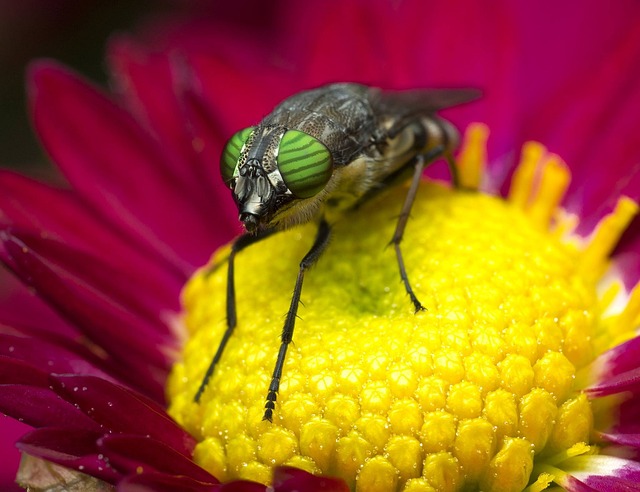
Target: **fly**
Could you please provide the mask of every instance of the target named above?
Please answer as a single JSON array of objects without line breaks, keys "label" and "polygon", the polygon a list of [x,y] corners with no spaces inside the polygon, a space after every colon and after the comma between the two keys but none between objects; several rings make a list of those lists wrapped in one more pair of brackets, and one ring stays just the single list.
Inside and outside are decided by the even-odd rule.
[{"label": "fly", "polygon": [[453,125],[435,115],[436,111],[475,99],[479,95],[473,90],[433,90],[387,91],[352,83],[339,83],[296,94],[283,101],[257,125],[237,132],[226,144],[221,159],[221,175],[233,194],[245,232],[233,243],[228,259],[226,312],[227,328],[195,396],[195,402],[199,401],[236,325],[234,258],[239,251],[275,233],[314,220],[318,225],[315,241],[300,263],[292,298],[281,336],[281,343],[267,395],[263,420],[272,421],[287,350],[292,339],[305,273],[321,256],[329,241],[332,223],[345,212],[356,207],[382,189],[413,177],[391,241],[395,250],[400,276],[416,312],[424,309],[412,288],[405,267],[400,246],[424,167],[440,157],[447,161],[454,186],[459,184],[452,152],[459,144],[459,135]]}]

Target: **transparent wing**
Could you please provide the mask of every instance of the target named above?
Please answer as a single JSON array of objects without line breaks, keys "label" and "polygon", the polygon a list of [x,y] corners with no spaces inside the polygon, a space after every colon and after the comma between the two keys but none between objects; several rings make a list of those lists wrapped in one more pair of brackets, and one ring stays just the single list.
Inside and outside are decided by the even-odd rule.
[{"label": "transparent wing", "polygon": [[373,104],[380,113],[391,115],[407,115],[432,114],[440,110],[476,100],[481,97],[481,93],[478,89],[464,88],[459,89],[420,89],[389,91],[380,91],[374,99]]}]

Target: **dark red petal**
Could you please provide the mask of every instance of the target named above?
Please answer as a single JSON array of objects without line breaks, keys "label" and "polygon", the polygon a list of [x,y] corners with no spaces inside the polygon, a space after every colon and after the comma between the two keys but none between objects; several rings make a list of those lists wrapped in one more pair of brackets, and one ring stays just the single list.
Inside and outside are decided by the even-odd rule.
[{"label": "dark red petal", "polygon": [[76,249],[105,257],[116,258],[119,263],[126,265],[132,274],[153,279],[173,292],[177,292],[182,286],[187,277],[171,270],[171,266],[144,253],[123,238],[122,233],[103,220],[75,195],[69,191],[54,188],[8,171],[0,171],[0,209],[4,214],[0,221],[24,230],[34,230],[45,233],[49,238],[58,239]]},{"label": "dark red petal", "polygon": [[33,427],[66,427],[70,429],[99,430],[100,426],[86,416],[71,404],[65,401],[48,388],[35,387],[21,384],[1,384],[0,389],[0,411],[9,416]]},{"label": "dark red petal", "polygon": [[77,335],[76,329],[67,323],[42,299],[38,296],[6,268],[2,265],[2,261],[0,258],[0,326],[7,325],[27,326],[32,327],[36,326],[41,327],[41,331],[53,332],[73,337]]},{"label": "dark red petal", "polygon": [[26,362],[2,355],[0,355],[0,384],[22,384],[34,386],[45,387],[48,385],[48,372],[37,368]]},{"label": "dark red petal", "polygon": [[109,435],[102,438],[98,443],[99,448],[109,459],[111,464],[125,474],[137,473],[141,470],[165,473],[171,475],[183,475],[204,483],[217,484],[218,480],[196,464],[190,459],[172,449],[164,443],[142,435]]},{"label": "dark red petal", "polygon": [[275,470],[273,486],[275,492],[294,492],[298,491],[313,492],[349,492],[349,488],[344,481],[338,478],[321,476],[316,476],[302,470],[290,467],[280,467]]},{"label": "dark red petal", "polygon": [[[186,476],[171,476],[166,474],[155,472],[143,472],[143,473],[129,476],[118,483],[117,490],[119,492],[218,492],[220,489],[218,485],[207,484],[200,483]],[[247,492],[253,492],[255,491],[247,488]],[[265,492],[264,486],[259,492]]]},{"label": "dark red petal", "polygon": [[[26,363],[40,370],[43,374],[54,373],[62,373],[91,375],[100,377],[104,379],[113,379],[109,375],[88,361],[85,357],[85,350],[79,353],[64,346],[48,342],[39,338],[30,338],[0,334],[0,356],[6,356]],[[73,345],[70,341],[68,345]],[[1,376],[0,381],[4,381]]]},{"label": "dark red petal", "polygon": [[78,470],[110,483],[116,483],[121,476],[118,472],[111,468],[108,462],[97,451],[96,442],[102,436],[101,432],[63,428],[46,428],[44,429],[37,429],[24,436],[17,444],[18,448],[23,452],[72,469]]},{"label": "dark red petal", "polygon": [[255,482],[243,481],[234,481],[219,485],[221,486],[215,491],[219,492],[268,492],[273,489],[266,486]]},{"label": "dark red petal", "polygon": [[166,444],[179,453],[190,458],[196,441],[168,416],[160,405],[138,393],[96,377],[88,376],[61,376],[52,375],[53,388],[56,393],[75,405],[88,416],[111,431],[129,434],[145,435],[162,442]]},{"label": "dark red petal", "polygon": [[[176,91],[176,85],[180,83],[180,64],[171,64],[171,55],[154,53],[150,53],[129,38],[119,37],[111,41],[108,51],[108,60],[115,78],[116,85],[125,96],[125,101],[130,110],[147,130],[162,146],[173,167],[173,171],[180,177],[190,191],[190,199],[204,210],[212,211],[211,204],[216,200],[211,195],[211,186],[202,170],[207,167],[218,170],[218,158],[209,162],[204,162],[199,159],[190,126],[185,119],[184,107]],[[221,180],[216,172],[215,179]]]},{"label": "dark red petal", "polygon": [[149,350],[150,344],[159,341],[154,327],[105,298],[88,286],[63,277],[52,269],[45,259],[16,239],[0,232],[0,239],[4,239],[4,246],[8,255],[5,261],[19,276],[28,282],[64,316],[81,329],[89,339],[105,350],[112,358],[132,370],[130,382],[136,384],[136,378],[141,378],[137,383],[137,387],[145,387],[149,393],[162,401],[164,393],[163,386],[170,363],[168,358],[156,345],[155,350]]},{"label": "dark red petal", "polygon": [[212,251],[223,240],[217,235],[215,217],[209,217],[189,199],[189,191],[173,172],[159,145],[150,138],[128,113],[74,75],[50,62],[42,62],[31,69],[29,89],[35,126],[46,149],[81,196],[106,218],[149,253],[163,257],[186,275],[206,262]]},{"label": "dark red petal", "polygon": [[[125,310],[145,318],[152,323],[150,336],[157,335],[158,340],[149,340],[159,344],[169,344],[173,341],[170,336],[168,326],[159,320],[159,313],[171,310],[178,312],[180,308],[178,301],[179,291],[165,288],[160,279],[142,275],[133,266],[107,255],[100,257],[70,247],[62,242],[37,234],[12,228],[8,234],[35,254],[40,256],[56,270],[76,283],[87,285],[101,296],[108,298],[110,304],[121,306]],[[164,343],[159,336],[163,331],[165,338]]]}]

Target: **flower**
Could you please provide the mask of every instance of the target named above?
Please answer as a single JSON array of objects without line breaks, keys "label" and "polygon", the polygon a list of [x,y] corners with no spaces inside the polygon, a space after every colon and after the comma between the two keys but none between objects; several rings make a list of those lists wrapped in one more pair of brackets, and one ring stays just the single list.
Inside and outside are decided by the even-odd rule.
[{"label": "flower", "polygon": [[[196,441],[165,414],[164,382],[181,346],[178,294],[184,282],[217,246],[237,232],[235,213],[214,167],[224,138],[268,111],[280,98],[304,87],[332,80],[358,80],[389,87],[429,86],[444,83],[487,87],[487,97],[475,106],[451,111],[451,118],[462,124],[482,113],[493,129],[485,189],[496,190],[506,181],[508,152],[516,152],[522,139],[537,136],[577,167],[565,201],[568,214],[559,223],[570,227],[572,217],[579,217],[578,232],[589,232],[610,212],[621,194],[638,199],[638,179],[626,166],[635,161],[638,150],[631,145],[611,146],[610,142],[633,142],[628,136],[636,117],[634,71],[621,80],[611,76],[613,68],[635,58],[637,28],[626,25],[626,16],[611,24],[599,22],[601,46],[617,44],[611,68],[598,77],[630,105],[618,108],[619,126],[606,127],[601,120],[580,115],[608,111],[611,105],[580,105],[572,111],[574,80],[587,66],[578,53],[573,71],[516,70],[522,62],[501,48],[505,29],[522,28],[521,37],[541,23],[516,22],[532,12],[501,10],[505,24],[484,6],[465,2],[465,16],[456,17],[457,33],[443,33],[443,7],[405,4],[400,8],[381,3],[370,9],[358,1],[342,3],[329,12],[318,5],[281,4],[271,37],[244,38],[202,20],[177,29],[165,46],[152,36],[157,51],[149,51],[127,39],[113,43],[109,57],[121,99],[118,105],[73,74],[48,62],[33,68],[30,86],[34,123],[47,151],[58,164],[75,191],[61,191],[5,172],[1,177],[2,260],[39,294],[29,300],[30,311],[3,322],[2,386],[1,410],[37,427],[18,444],[26,453],[91,475],[126,490],[137,485],[152,490],[212,490],[218,480],[191,460]],[[569,490],[578,479],[596,488],[611,488],[614,478],[636,479],[634,420],[637,397],[634,358],[637,340],[613,342],[610,330],[601,330],[604,337],[593,342],[601,357],[591,358],[578,348],[568,362],[576,369],[576,386],[594,401],[594,415],[613,418],[594,427],[599,433],[585,445],[576,442],[532,465],[542,473],[533,487],[541,490],[552,478]],[[638,235],[631,226],[612,265],[630,288],[638,281]],[[622,326],[619,335],[628,337],[637,315],[634,302],[615,281],[600,301],[628,301],[626,310],[612,308],[611,326]],[[600,224],[614,232],[596,236],[593,268],[602,266],[627,210],[624,206]],[[341,488],[340,481],[313,478],[286,468],[277,472],[283,490],[302,486],[295,481],[310,481],[309,487]],[[464,49],[464,65],[456,55],[461,33],[474,33],[483,42]],[[542,101],[554,101],[554,119],[539,109]],[[531,203],[543,203],[542,212],[553,212],[556,202],[531,198]],[[597,79],[581,89],[596,102]],[[505,123],[506,114],[518,114],[522,120],[516,129]],[[633,396],[621,404],[609,397],[625,391]],[[350,32],[357,43],[347,43],[335,33]],[[264,490],[260,485],[245,483],[227,487]],[[541,87],[521,97],[516,87]],[[563,45],[544,52],[553,60]],[[593,443],[610,442],[599,455]],[[41,306],[43,300],[57,311],[55,316]],[[483,48],[496,45],[488,58]],[[292,63],[298,78],[291,80]],[[585,396],[575,400],[584,408]]]}]

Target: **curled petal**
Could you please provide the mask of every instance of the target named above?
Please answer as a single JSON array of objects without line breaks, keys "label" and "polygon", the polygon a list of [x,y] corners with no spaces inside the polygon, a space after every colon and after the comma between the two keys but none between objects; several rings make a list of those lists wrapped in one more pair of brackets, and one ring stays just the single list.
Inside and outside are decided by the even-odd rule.
[{"label": "curled petal", "polygon": [[349,489],[345,482],[340,479],[330,477],[316,476],[299,469],[288,467],[280,467],[275,470],[273,486],[275,492],[294,492],[303,490],[310,492],[348,492]]},{"label": "curled petal", "polygon": [[[168,356],[159,350],[149,351],[147,346],[157,339],[156,328],[115,303],[106,299],[87,284],[62,277],[63,272],[56,272],[46,258],[28,248],[19,239],[0,232],[6,253],[4,260],[18,275],[32,285],[68,319],[76,324],[90,340],[103,348],[116,360],[131,371],[130,381],[135,385],[138,376],[145,382],[148,392],[161,401],[163,397],[162,387],[169,364]],[[128,326],[129,330],[123,330],[122,326]]]},{"label": "curled petal", "polygon": [[[159,145],[150,138],[130,115],[88,84],[51,62],[41,62],[30,71],[30,95],[35,126],[46,149],[81,196],[110,223],[122,231],[144,251],[168,261],[177,271],[187,275],[206,261],[211,252],[221,239],[215,232],[215,222],[191,201],[183,198],[190,195],[180,178],[174,174]],[[99,146],[94,143],[98,135],[101,141]]]},{"label": "curled petal", "polygon": [[219,481],[197,465],[192,460],[177,452],[162,442],[142,435],[107,435],[100,439],[98,446],[109,459],[111,464],[126,473],[138,473],[142,470],[166,473],[172,475],[183,475],[204,483],[215,484]]},{"label": "curled petal", "polygon": [[94,431],[64,428],[45,428],[34,430],[22,437],[17,446],[22,452],[70,468],[83,472],[110,483],[116,483],[121,476],[117,471],[113,469],[105,458],[97,453],[96,442],[102,433]]},{"label": "curled petal", "polygon": [[179,453],[190,458],[194,445],[194,439],[168,416],[160,405],[142,395],[99,378],[91,376],[74,376],[52,375],[53,388],[56,393],[75,405],[88,416],[111,431],[129,434],[145,435],[163,442]]},{"label": "curled petal", "polygon": [[50,238],[60,240],[74,249],[93,254],[103,258],[117,258],[120,263],[128,265],[132,275],[153,279],[175,292],[181,288],[186,276],[176,274],[166,263],[144,254],[124,238],[122,232],[106,224],[96,212],[90,208],[74,192],[55,188],[9,171],[0,171],[0,208],[2,215],[0,222],[24,230],[38,231]]},{"label": "curled petal", "polygon": [[47,388],[42,388],[18,384],[5,384],[0,387],[0,411],[34,427],[45,427],[56,426],[87,430],[96,430],[100,428],[98,424],[88,418],[72,405],[62,399],[57,395]]},{"label": "curled petal", "polygon": [[[203,484],[185,476],[173,476],[158,472],[141,472],[143,473],[128,476],[119,482],[117,488],[117,492],[174,492],[178,491],[191,492],[217,492],[221,490],[219,486],[210,484]],[[261,489],[232,489],[235,491],[242,492],[246,490],[246,492],[265,492],[264,485]]]},{"label": "curled petal", "polygon": [[613,456],[600,455],[577,456],[565,462],[563,469],[568,475],[560,484],[568,491],[598,491],[602,492],[621,491],[635,491],[640,490],[640,463]]},{"label": "curled petal", "polygon": [[113,378],[90,362],[94,357],[88,358],[85,351],[76,352],[62,345],[55,344],[40,338],[30,338],[0,334],[0,355],[25,362],[31,366],[39,369],[45,375],[49,373],[63,373],[92,375],[113,381]]}]

